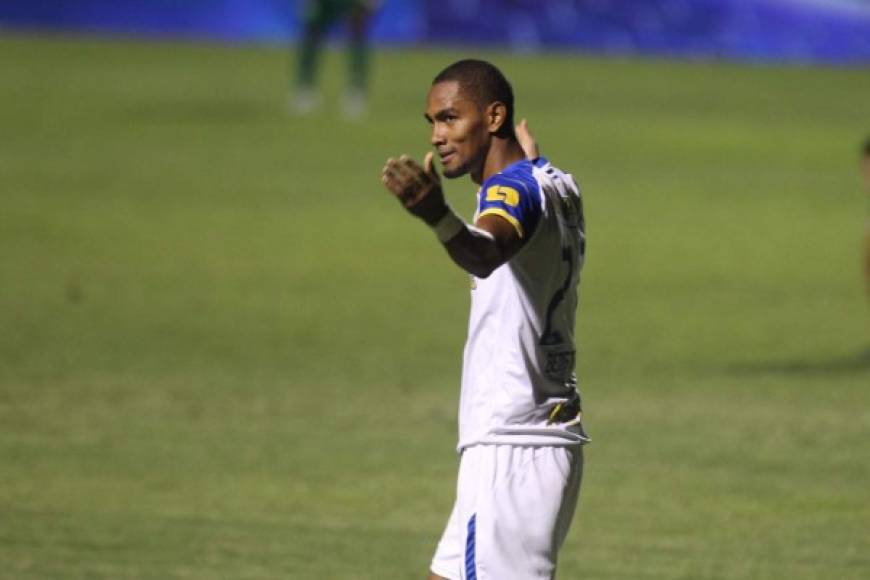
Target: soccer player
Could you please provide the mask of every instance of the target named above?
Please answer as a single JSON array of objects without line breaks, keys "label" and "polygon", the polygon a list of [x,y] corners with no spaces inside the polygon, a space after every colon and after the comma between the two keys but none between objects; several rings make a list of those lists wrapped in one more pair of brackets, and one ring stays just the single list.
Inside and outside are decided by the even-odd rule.
[{"label": "soccer player", "polygon": [[425,117],[431,125],[431,140],[446,178],[456,178],[468,174],[479,187],[473,224],[468,224],[447,205],[430,151],[421,166],[407,155],[387,160],[381,180],[406,210],[430,226],[454,262],[471,275],[472,294],[469,330],[463,358],[459,419],[460,464],[455,504],[431,564],[429,580],[540,580],[554,578],[558,551],[567,533],[578,497],[583,465],[582,445],[588,441],[581,423],[581,406],[575,374],[574,326],[579,278],[585,250],[584,220],[579,189],[574,179],[537,154],[537,146],[523,121],[515,130],[512,86],[494,65],[480,60],[461,60],[437,74],[429,90]]},{"label": "soccer player", "polygon": [[316,85],[318,63],[325,35],[332,26],[342,20],[347,20],[350,36],[348,52],[349,60],[349,88],[345,95],[344,110],[346,117],[357,118],[365,112],[366,100],[369,54],[367,38],[367,26],[371,16],[379,4],[379,0],[307,0],[305,7],[304,22],[304,31],[299,50],[296,93],[291,106],[294,113],[307,115],[319,106],[320,98]]}]

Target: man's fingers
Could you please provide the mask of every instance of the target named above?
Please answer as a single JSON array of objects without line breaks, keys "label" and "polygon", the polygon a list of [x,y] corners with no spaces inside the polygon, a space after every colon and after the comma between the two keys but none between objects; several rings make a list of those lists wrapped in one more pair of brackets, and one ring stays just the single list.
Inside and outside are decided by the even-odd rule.
[{"label": "man's fingers", "polygon": [[428,191],[437,180],[429,174],[414,160],[406,155],[404,155],[399,158],[397,165],[397,169],[406,180],[417,188],[419,192]]},{"label": "man's fingers", "polygon": [[403,156],[398,159],[389,158],[383,169],[383,173],[391,175],[396,181],[411,183],[418,180],[413,168],[409,167],[406,160],[408,156]]},{"label": "man's fingers", "polygon": [[385,164],[382,170],[382,175],[384,179],[389,178],[394,181],[399,175],[396,166],[396,160],[390,157]]},{"label": "man's fingers", "polygon": [[403,201],[411,195],[411,189],[407,181],[400,175],[392,171],[387,170],[382,177],[382,181],[391,193],[403,200]]},{"label": "man's fingers", "polygon": [[389,158],[382,169],[382,183],[407,207],[412,206],[429,193],[439,182],[437,174],[432,167],[431,153],[423,163],[428,163],[430,170],[428,171],[407,155],[402,155],[398,158]]},{"label": "man's fingers", "polygon": [[382,183],[407,207],[414,204],[422,195],[426,193],[431,185],[427,181],[420,167],[407,156],[402,156],[398,159],[389,158],[382,171]]},{"label": "man's fingers", "polygon": [[396,196],[403,197],[407,188],[407,181],[404,177],[395,159],[389,158],[382,171],[382,181],[389,190]]},{"label": "man's fingers", "polygon": [[382,177],[382,181],[391,194],[402,203],[406,207],[413,205],[415,198],[413,192],[406,183],[399,180],[390,174],[386,174]]},{"label": "man's fingers", "polygon": [[412,158],[406,155],[402,155],[398,161],[407,177],[419,183],[422,186],[427,186],[431,181],[431,177],[426,170],[422,167]]},{"label": "man's fingers", "polygon": [[385,171],[383,174],[381,179],[382,181],[389,191],[395,195],[399,195],[401,193],[401,189],[395,178],[389,173]]}]

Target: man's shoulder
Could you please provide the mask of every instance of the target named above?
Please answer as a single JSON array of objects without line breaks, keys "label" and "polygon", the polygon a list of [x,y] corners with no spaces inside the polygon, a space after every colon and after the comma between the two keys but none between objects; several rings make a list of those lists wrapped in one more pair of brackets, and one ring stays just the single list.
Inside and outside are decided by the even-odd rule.
[{"label": "man's shoulder", "polygon": [[509,221],[515,228],[521,238],[526,238],[534,231],[541,215],[543,207],[540,189],[533,171],[533,164],[526,159],[512,164],[485,180],[481,187],[478,208],[478,217],[489,215],[497,215]]},{"label": "man's shoulder", "polygon": [[504,187],[516,189],[520,195],[533,195],[538,192],[539,186],[534,174],[534,166],[532,162],[528,160],[521,160],[508,166],[501,171],[489,177],[482,185],[482,191],[486,192],[490,187]]}]

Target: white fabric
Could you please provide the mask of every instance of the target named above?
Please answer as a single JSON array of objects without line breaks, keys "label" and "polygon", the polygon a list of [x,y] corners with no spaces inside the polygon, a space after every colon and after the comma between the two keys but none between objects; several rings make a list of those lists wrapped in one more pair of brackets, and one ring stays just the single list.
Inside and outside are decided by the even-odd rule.
[{"label": "white fabric", "polygon": [[574,327],[577,304],[577,290],[583,259],[584,241],[582,207],[579,189],[573,178],[546,162],[524,164],[538,186],[542,212],[536,227],[519,252],[510,261],[498,268],[486,279],[472,278],[472,297],[468,336],[464,352],[459,417],[459,449],[478,444],[549,445],[577,445],[588,441],[580,425],[549,425],[547,419],[554,405],[569,399],[576,389]]},{"label": "white fabric", "polygon": [[[431,564],[432,572],[450,580],[552,580],[555,576],[558,551],[568,532],[578,498],[583,468],[583,447],[549,446],[476,445],[465,449],[461,455],[456,502]],[[469,521],[474,517],[474,539],[469,542]]]}]

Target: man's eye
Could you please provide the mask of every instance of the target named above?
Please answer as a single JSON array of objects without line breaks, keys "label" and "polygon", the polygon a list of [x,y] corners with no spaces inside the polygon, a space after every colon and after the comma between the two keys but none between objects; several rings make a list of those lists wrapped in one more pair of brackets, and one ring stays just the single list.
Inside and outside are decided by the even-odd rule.
[{"label": "man's eye", "polygon": [[448,115],[444,118],[447,123],[451,123],[455,121],[457,118],[457,116],[453,115]]}]

